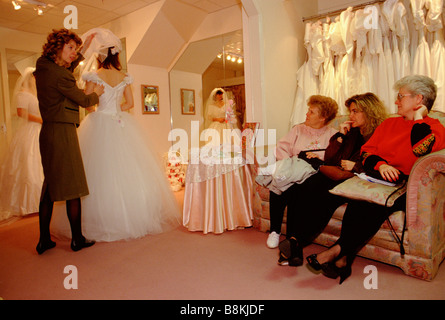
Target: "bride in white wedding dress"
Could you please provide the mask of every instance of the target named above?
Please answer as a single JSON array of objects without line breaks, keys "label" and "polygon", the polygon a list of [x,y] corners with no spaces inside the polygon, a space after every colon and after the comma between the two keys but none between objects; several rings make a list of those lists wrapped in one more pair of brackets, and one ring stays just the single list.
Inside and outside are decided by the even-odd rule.
[{"label": "bride in white wedding dress", "polygon": [[[96,33],[95,39],[100,42],[98,60],[99,67],[97,72],[87,72],[82,77],[86,82],[85,93],[92,91],[96,85],[103,85],[105,90],[99,101],[97,111],[89,113],[79,127],[78,136],[90,194],[82,199],[82,224],[83,234],[89,239],[100,241],[111,241],[136,238],[165,231],[180,225],[180,212],[173,194],[157,159],[143,138],[143,133],[133,116],[125,111],[133,107],[133,96],[130,84],[134,81],[131,76],[120,71],[119,55],[120,47],[120,40],[107,30],[97,28],[90,31]],[[63,213],[53,220],[52,232],[56,235],[69,235],[70,231],[68,221]],[[121,103],[123,97],[125,102]]]}]

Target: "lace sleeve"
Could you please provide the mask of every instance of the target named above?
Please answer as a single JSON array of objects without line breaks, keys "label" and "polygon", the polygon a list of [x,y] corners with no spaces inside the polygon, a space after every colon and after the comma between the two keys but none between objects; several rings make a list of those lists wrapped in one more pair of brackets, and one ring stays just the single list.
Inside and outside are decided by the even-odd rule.
[{"label": "lace sleeve", "polygon": [[85,81],[93,82],[99,84],[99,80],[96,73],[94,72],[88,72],[82,75],[82,79]]},{"label": "lace sleeve", "polygon": [[124,82],[128,85],[132,84],[134,81],[133,77],[127,73],[125,79],[124,77]]}]

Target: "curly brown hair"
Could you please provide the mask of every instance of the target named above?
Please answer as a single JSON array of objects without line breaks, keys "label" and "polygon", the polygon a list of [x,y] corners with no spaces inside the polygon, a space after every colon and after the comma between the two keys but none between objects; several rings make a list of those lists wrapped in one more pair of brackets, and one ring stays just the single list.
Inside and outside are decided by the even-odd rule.
[{"label": "curly brown hair", "polygon": [[325,124],[327,124],[334,119],[336,115],[338,110],[338,106],[337,102],[333,99],[332,98],[320,95],[314,95],[308,98],[307,105],[310,106],[315,106],[319,108],[321,117],[325,118]]},{"label": "curly brown hair", "polygon": [[82,44],[82,39],[75,33],[67,29],[63,28],[58,30],[54,29],[52,31],[47,38],[47,42],[43,46],[43,51],[42,55],[55,62],[56,62],[59,55],[65,44],[69,43],[72,39],[76,43],[79,48]]}]

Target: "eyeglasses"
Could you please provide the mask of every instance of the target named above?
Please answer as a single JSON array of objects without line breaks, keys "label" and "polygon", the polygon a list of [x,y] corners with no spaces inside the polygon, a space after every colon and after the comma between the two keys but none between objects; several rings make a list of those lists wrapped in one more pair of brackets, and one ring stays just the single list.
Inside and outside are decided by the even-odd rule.
[{"label": "eyeglasses", "polygon": [[408,96],[413,96],[413,94],[402,94],[398,93],[397,96],[397,100],[399,100],[399,101],[403,99],[403,97]]}]

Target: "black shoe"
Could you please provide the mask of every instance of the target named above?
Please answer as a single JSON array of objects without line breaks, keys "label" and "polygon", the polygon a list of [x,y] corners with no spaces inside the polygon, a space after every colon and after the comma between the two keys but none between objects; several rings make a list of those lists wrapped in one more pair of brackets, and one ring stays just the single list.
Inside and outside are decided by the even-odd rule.
[{"label": "black shoe", "polygon": [[84,248],[90,247],[95,244],[95,241],[84,239],[86,238],[84,238],[79,241],[72,240],[71,245],[71,249],[76,252]]},{"label": "black shoe", "polygon": [[303,250],[296,239],[292,237],[293,238],[283,240],[279,245],[280,257],[278,262],[280,265],[284,265],[283,261],[287,260],[289,266],[301,266],[303,263]]},{"label": "black shoe", "polygon": [[312,271],[318,272],[322,270],[322,265],[318,262],[316,253],[311,255],[306,258],[306,259],[311,270],[312,269],[314,270]]},{"label": "black shoe", "polygon": [[38,245],[36,247],[36,251],[37,251],[39,255],[43,254],[46,250],[54,248],[56,245],[56,243],[50,240],[48,241],[44,241],[46,242],[39,241]]},{"label": "black shoe", "polygon": [[341,284],[351,275],[352,271],[351,264],[348,263],[346,266],[342,267],[341,268],[336,266],[335,262],[330,262],[321,265],[322,270],[324,275],[329,278],[334,279],[335,279],[340,276],[340,280],[339,284]]}]

